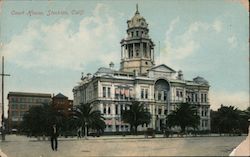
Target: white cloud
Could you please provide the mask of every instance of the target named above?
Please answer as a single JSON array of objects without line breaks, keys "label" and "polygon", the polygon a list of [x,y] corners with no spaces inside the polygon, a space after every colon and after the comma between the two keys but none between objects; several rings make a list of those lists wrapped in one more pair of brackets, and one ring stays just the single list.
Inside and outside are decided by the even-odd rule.
[{"label": "white cloud", "polygon": [[98,3],[91,16],[85,17],[81,20],[77,31],[70,28],[71,22],[69,19],[62,19],[50,25],[48,25],[38,20],[31,21],[27,27],[19,34],[13,37],[10,42],[4,45],[4,55],[10,60],[18,65],[26,68],[37,67],[43,68],[50,67],[57,67],[73,69],[83,69],[85,65],[91,62],[100,62],[105,64],[115,59],[118,60],[120,53],[115,51],[117,47],[112,45],[120,39],[117,39],[118,29],[112,16],[109,15],[107,6]]},{"label": "white cloud", "polygon": [[181,21],[178,16],[177,18],[173,19],[169,26],[169,27],[166,31],[166,35],[164,43],[164,48],[162,52],[161,50],[161,62],[167,64],[171,66],[178,67],[179,69],[179,65],[177,64],[176,63],[181,61],[192,55],[199,50],[201,43],[200,39],[196,39],[203,33],[207,33],[220,32],[222,29],[222,22],[217,19],[215,20],[211,23],[207,23],[198,21],[191,23],[183,33],[179,34],[176,33],[176,30],[183,30],[183,27],[181,27],[177,24]]},{"label": "white cloud", "polygon": [[242,110],[245,110],[249,105],[249,93],[245,92],[237,92],[219,91],[210,91],[210,99],[211,109],[215,110],[221,107],[220,106],[222,103],[224,106],[228,106],[231,105],[236,107]]},{"label": "white cloud", "polygon": [[175,28],[178,23],[179,23],[179,18],[180,20],[179,16],[177,17],[173,20],[171,22],[169,26],[169,28],[166,32],[166,36],[168,39],[168,35],[169,37],[170,35]]},{"label": "white cloud", "polygon": [[238,44],[237,39],[235,36],[230,36],[227,40],[231,48],[235,48]]},{"label": "white cloud", "polygon": [[215,20],[212,26],[215,31],[217,32],[221,32],[223,25],[223,23],[221,21],[217,20]]}]

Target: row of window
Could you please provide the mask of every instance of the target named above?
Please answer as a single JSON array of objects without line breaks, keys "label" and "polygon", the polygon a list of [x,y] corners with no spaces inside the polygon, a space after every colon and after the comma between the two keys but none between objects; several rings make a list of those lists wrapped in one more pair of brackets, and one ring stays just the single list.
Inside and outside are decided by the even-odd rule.
[{"label": "row of window", "polygon": [[51,100],[48,98],[37,98],[23,97],[11,97],[10,100],[12,102],[26,102],[37,103],[48,102]]},{"label": "row of window", "polygon": [[148,89],[146,88],[142,88],[141,91],[141,99],[148,99]]},{"label": "row of window", "polygon": [[[115,99],[131,99],[134,97],[134,93],[133,93],[132,89],[124,88],[115,88]],[[154,96],[155,100],[160,101],[167,101],[167,91],[166,91],[162,90],[164,91],[156,91]],[[186,93],[186,101],[189,102],[198,102],[198,94],[196,93]],[[111,87],[103,87],[102,93],[104,94],[102,96],[105,98],[111,98]],[[141,91],[141,99],[149,99],[149,92],[148,88],[142,88]],[[205,93],[201,93],[201,102],[207,102],[207,94]],[[182,91],[177,90],[176,92],[176,96],[181,98],[184,96]]]},{"label": "row of window", "polygon": [[206,116],[204,117],[208,116],[208,108],[202,108],[201,112],[201,116]]},{"label": "row of window", "polygon": [[167,101],[167,91],[156,91],[155,95],[155,99],[158,101]]},{"label": "row of window", "polygon": [[146,31],[145,33],[142,31],[138,32],[140,31],[134,31],[136,32],[131,32],[130,36],[133,37],[134,37],[134,35],[137,37],[141,36],[142,37],[145,35],[143,34],[147,35]]},{"label": "row of window", "polygon": [[[198,98],[198,94],[196,93],[187,93],[186,100],[188,102],[198,102],[199,101]],[[203,93],[201,93],[200,102],[207,102],[207,94]]]},{"label": "row of window", "polygon": [[19,104],[12,104],[10,105],[11,109],[27,109],[27,107],[31,107],[33,105]]},{"label": "row of window", "polygon": [[16,111],[12,111],[11,114],[12,117],[23,117],[23,115],[27,112],[23,111],[19,111],[21,112]]},{"label": "row of window", "polygon": [[[116,131],[129,131],[129,126],[127,125],[115,125]],[[107,131],[111,131],[112,129],[112,125],[106,125],[106,129]],[[119,128],[120,128],[120,129],[119,130]]]},{"label": "row of window", "polygon": [[[142,45],[142,50],[139,43],[135,43],[134,45],[130,44],[125,46],[125,49],[128,50],[128,58],[133,58],[134,56],[135,55],[135,57],[139,57],[140,51],[144,52],[143,53],[143,57],[147,58],[150,57],[151,57],[151,47],[149,47],[148,53],[147,50],[147,43],[141,43]],[[135,54],[134,53],[135,50]]]},{"label": "row of window", "polygon": [[201,125],[203,128],[207,128],[208,126],[208,120],[202,120]]},{"label": "row of window", "polygon": [[[115,107],[115,111],[114,111],[116,115],[121,114],[123,110],[129,110],[130,106],[125,104],[121,105],[116,104]],[[112,114],[111,109],[111,105],[104,104],[103,107],[103,114],[109,115]]]},{"label": "row of window", "polygon": [[102,94],[103,92],[103,97],[106,98],[110,98],[111,96],[111,87],[103,87]]},{"label": "row of window", "polygon": [[[132,89],[126,88],[115,88],[115,99],[132,99],[133,97],[133,93]],[[105,98],[111,98],[111,87],[106,87],[104,86],[102,90],[102,97]]]}]

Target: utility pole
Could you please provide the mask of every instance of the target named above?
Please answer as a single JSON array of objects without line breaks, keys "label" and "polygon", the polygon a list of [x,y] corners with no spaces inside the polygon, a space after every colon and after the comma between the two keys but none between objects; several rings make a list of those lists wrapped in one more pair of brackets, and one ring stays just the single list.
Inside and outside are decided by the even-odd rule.
[{"label": "utility pole", "polygon": [[6,76],[10,76],[10,74],[5,74],[4,71],[4,56],[2,56],[2,73],[0,74],[2,77],[2,141],[5,141],[5,129],[4,114],[4,77]]}]

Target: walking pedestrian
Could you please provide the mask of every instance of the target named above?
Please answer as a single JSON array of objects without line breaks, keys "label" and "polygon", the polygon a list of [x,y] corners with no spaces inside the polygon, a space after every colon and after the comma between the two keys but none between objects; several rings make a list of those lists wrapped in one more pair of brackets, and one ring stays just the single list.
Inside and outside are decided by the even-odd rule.
[{"label": "walking pedestrian", "polygon": [[57,139],[59,134],[58,133],[58,129],[56,125],[57,124],[53,124],[53,126],[51,128],[51,147],[53,151],[57,151],[58,145],[58,140]]},{"label": "walking pedestrian", "polygon": [[78,127],[77,133],[77,137],[80,138],[81,138],[81,129],[82,131],[81,126],[79,129]]}]

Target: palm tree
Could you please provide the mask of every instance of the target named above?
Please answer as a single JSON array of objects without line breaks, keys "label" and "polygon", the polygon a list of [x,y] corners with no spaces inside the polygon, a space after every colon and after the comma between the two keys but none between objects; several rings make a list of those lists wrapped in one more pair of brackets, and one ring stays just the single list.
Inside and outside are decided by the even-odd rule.
[{"label": "palm tree", "polygon": [[131,131],[134,130],[134,133],[137,134],[137,128],[139,125],[148,124],[150,123],[151,118],[151,114],[145,108],[143,104],[137,101],[133,101],[131,105],[129,110],[126,110],[122,112],[122,120],[127,123],[129,123],[131,127]]},{"label": "palm tree", "polygon": [[240,117],[239,110],[233,106],[225,106],[221,105],[221,106],[218,110],[218,124],[220,132],[229,133],[233,132],[233,130],[235,130],[239,128]]},{"label": "palm tree", "polygon": [[186,127],[190,127],[197,128],[197,127],[199,124],[200,117],[199,116],[197,113],[197,109],[194,105],[187,103],[182,103],[180,104],[179,104],[176,110],[171,112],[167,117],[167,122],[169,127],[178,126],[181,128],[181,132],[184,133],[186,129]]},{"label": "palm tree", "polygon": [[91,104],[84,104],[82,103],[74,109],[74,117],[76,125],[77,126],[81,128],[85,128],[85,139],[87,136],[87,127],[94,129],[98,131],[104,131],[105,125],[104,118],[99,110],[94,110]]}]

